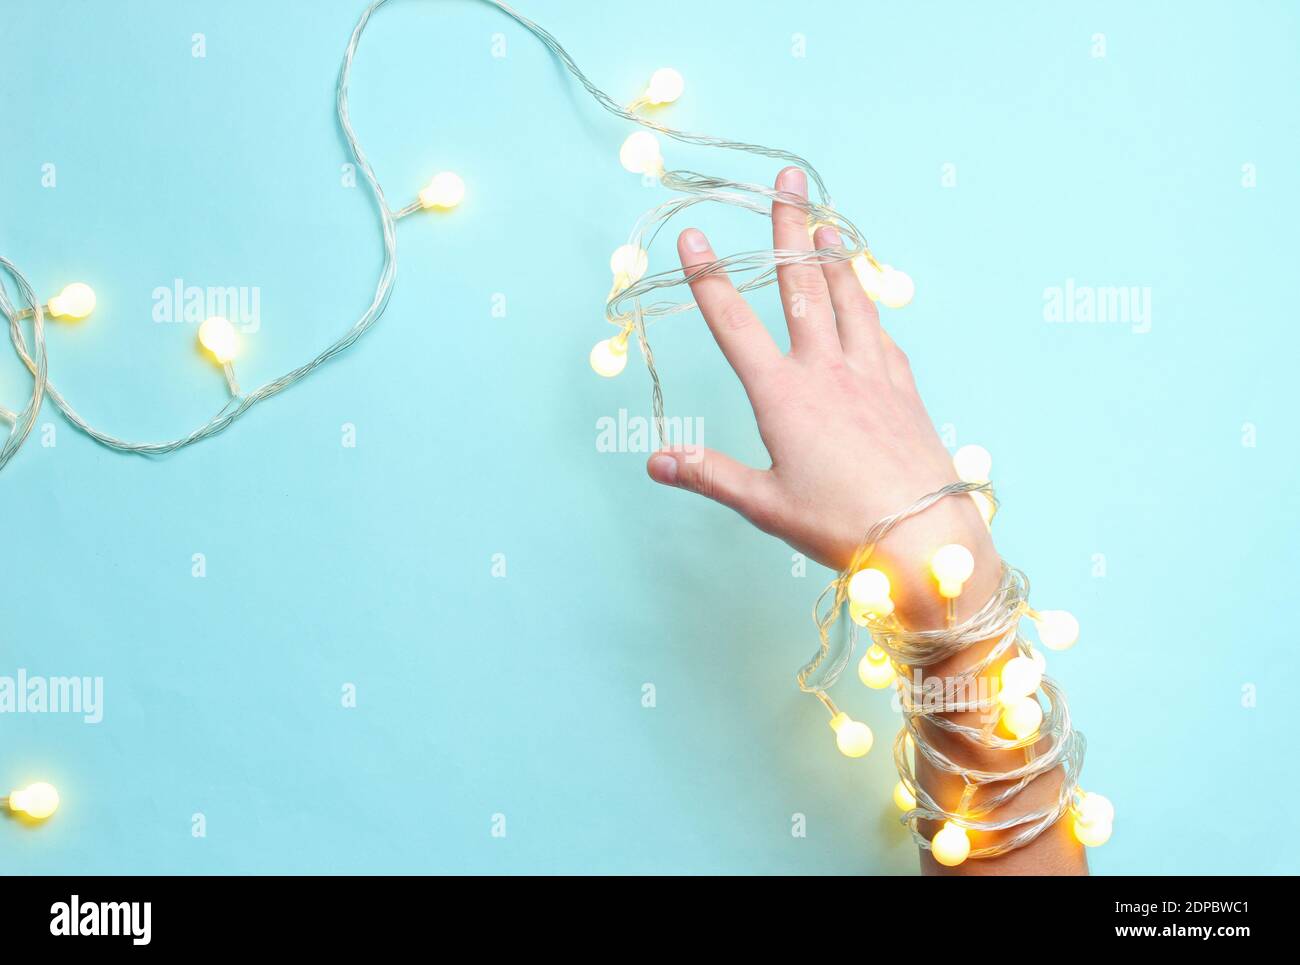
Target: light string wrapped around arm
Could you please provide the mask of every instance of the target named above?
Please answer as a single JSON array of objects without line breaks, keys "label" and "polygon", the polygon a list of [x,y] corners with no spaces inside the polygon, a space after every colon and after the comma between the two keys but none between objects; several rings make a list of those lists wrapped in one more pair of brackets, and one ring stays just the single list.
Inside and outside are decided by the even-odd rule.
[{"label": "light string wrapped around arm", "polygon": [[[992,726],[975,727],[955,722],[944,715],[961,712],[995,713],[999,704],[995,696],[981,696],[980,679],[1011,652],[1028,657],[1033,652],[1019,631],[1020,621],[1029,614],[1028,581],[1020,571],[1003,563],[999,588],[967,621],[940,629],[908,631],[893,617],[866,621],[872,643],[887,655],[895,673],[903,722],[892,751],[902,785],[915,803],[901,816],[920,848],[933,850],[932,841],[918,829],[921,821],[935,821],[976,832],[1004,832],[995,843],[969,850],[968,858],[991,858],[1028,845],[1075,807],[1086,744],[1083,735],[1072,729],[1067,702],[1058,684],[1044,676],[1039,684],[1051,707],[1032,733],[1017,739],[995,735]],[[796,676],[800,688],[818,697],[834,715],[837,710],[825,691],[840,676],[854,654],[857,624],[851,624],[848,646],[831,660],[830,631],[847,602],[849,581],[869,560],[875,548],[895,527],[948,497],[981,492],[995,513],[997,502],[990,483],[962,481],[926,495],[901,511],[878,521],[867,532],[849,564],[821,593],[812,613],[819,635],[819,650]],[[965,767],[935,747],[922,724],[989,750],[1024,750],[1025,763],[1000,772]],[[966,788],[957,811],[944,808],[917,781],[910,747],[934,769],[959,777]],[[1063,779],[1055,799],[1046,805],[992,820],[989,815],[1009,805],[1032,781],[1062,767]],[[961,673],[943,678],[913,679],[913,672],[936,665],[987,641],[994,641],[988,652]],[[977,801],[981,787],[989,791]]]}]

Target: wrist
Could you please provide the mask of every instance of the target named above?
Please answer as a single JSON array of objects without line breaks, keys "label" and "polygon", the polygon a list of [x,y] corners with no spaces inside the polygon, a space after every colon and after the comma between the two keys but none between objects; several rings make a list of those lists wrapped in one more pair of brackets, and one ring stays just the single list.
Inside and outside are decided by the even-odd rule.
[{"label": "wrist", "polygon": [[948,601],[939,594],[937,583],[930,569],[930,563],[936,551],[948,544],[960,544],[970,551],[974,560],[974,570],[954,602],[958,621],[967,619],[981,608],[998,588],[1001,578],[1001,564],[988,528],[973,500],[961,493],[944,499],[920,514],[902,522],[877,545],[868,564],[884,571],[889,578],[896,617],[909,630],[939,629],[947,625]]}]

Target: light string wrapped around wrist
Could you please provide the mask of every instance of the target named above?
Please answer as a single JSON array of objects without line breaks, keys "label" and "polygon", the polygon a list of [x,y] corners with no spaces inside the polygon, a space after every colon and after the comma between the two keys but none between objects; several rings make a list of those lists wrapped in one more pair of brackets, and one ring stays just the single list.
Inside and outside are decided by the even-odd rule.
[{"label": "light string wrapped around wrist", "polygon": [[[892,796],[917,843],[944,866],[1001,855],[1027,845],[1068,814],[1072,816],[1075,835],[1084,845],[1097,846],[1109,839],[1114,810],[1107,798],[1081,790],[1078,783],[1086,748],[1084,736],[1073,729],[1065,696],[1058,683],[1044,675],[1045,660],[1019,632],[1025,617],[1039,624],[1040,640],[1054,649],[1067,649],[1077,639],[1077,622],[1065,611],[1035,611],[1028,604],[1029,583],[1022,572],[1003,563],[998,590],[973,616],[958,624],[953,603],[975,565],[969,551],[957,543],[942,547],[930,566],[949,605],[947,625],[940,629],[908,631],[895,616],[886,575],[866,566],[876,546],[898,525],[950,497],[966,495],[976,501],[990,526],[998,504],[986,474],[991,461],[980,447],[966,447],[954,458],[959,474],[968,477],[927,495],[871,526],[848,566],[823,590],[813,610],[820,648],[797,675],[798,685],[826,705],[840,751],[851,758],[865,755],[874,743],[870,728],[839,709],[826,692],[854,656],[859,625],[873,640],[858,669],[862,682],[871,689],[895,688],[904,722],[892,746],[899,779]],[[1023,763],[997,772],[963,765],[933,745],[931,733],[941,733],[987,751],[1023,751]],[[935,770],[960,778],[965,788],[954,811],[946,809],[917,781],[916,764],[922,758]],[[1007,806],[1035,780],[1061,768],[1061,785],[1052,803],[1000,817],[990,815]],[[989,651],[957,675],[924,677],[923,671],[984,643]],[[831,660],[830,632],[845,607],[852,617],[846,648]],[[965,712],[985,715],[981,728],[956,722],[945,715]],[[994,843],[972,849],[970,832],[999,832]],[[942,822],[939,831],[929,838],[919,829],[922,821]],[[987,693],[993,668],[999,667],[997,693]],[[976,471],[969,471],[970,449],[979,449]],[[1041,691],[1049,706],[1045,714],[1035,695]],[[1012,735],[1006,738],[995,733],[999,724]]]}]

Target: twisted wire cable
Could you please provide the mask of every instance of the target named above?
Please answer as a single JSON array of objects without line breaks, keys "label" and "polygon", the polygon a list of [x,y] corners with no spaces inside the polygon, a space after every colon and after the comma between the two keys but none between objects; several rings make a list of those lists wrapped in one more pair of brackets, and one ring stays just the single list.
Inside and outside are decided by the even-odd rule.
[{"label": "twisted wire cable", "polygon": [[[908,631],[894,618],[869,621],[867,629],[874,644],[887,655],[895,671],[903,721],[892,751],[901,782],[917,802],[900,819],[909,829],[919,847],[929,850],[932,842],[919,830],[920,821],[952,822],[971,831],[994,832],[1013,831],[991,845],[970,850],[969,858],[991,858],[1027,845],[1070,811],[1087,746],[1083,735],[1072,728],[1066,696],[1057,683],[1045,675],[1039,685],[1050,706],[1036,732],[1021,739],[998,737],[991,726],[973,727],[953,721],[944,715],[962,712],[995,713],[996,696],[978,696],[982,676],[1012,651],[1029,658],[1033,650],[1019,632],[1020,620],[1029,613],[1029,582],[1022,572],[1003,563],[998,591],[965,622],[941,629]],[[997,499],[990,483],[957,482],[926,495],[903,510],[878,520],[867,532],[847,567],[821,592],[812,612],[819,636],[819,649],[795,677],[800,687],[836,711],[826,692],[850,662],[856,646],[857,626],[851,622],[848,645],[832,657],[829,634],[847,601],[848,580],[868,562],[876,546],[898,525],[948,497],[977,492],[985,494],[996,513]],[[934,747],[924,723],[937,730],[990,750],[1024,750],[1025,764],[1001,772],[966,767]],[[911,749],[937,770],[959,777],[967,788],[957,811],[946,810],[917,782]],[[1011,803],[1032,781],[1062,766],[1065,775],[1055,800],[1044,806],[994,820],[986,815]],[[923,677],[919,672],[987,641],[995,641],[987,653],[960,673],[949,677]],[[980,788],[991,791],[977,801]]]},{"label": "twisted wire cable", "polygon": [[[372,16],[388,0],[375,0],[362,11],[346,46],[336,86],[336,112],[348,150],[370,189],[380,221],[384,258],[371,303],[349,329],[307,362],[249,392],[235,394],[207,422],[183,436],[168,441],[140,442],[122,438],[93,426],[48,378],[44,321],[26,278],[7,259],[3,264],[34,311],[31,348],[19,324],[22,317],[5,294],[0,306],[10,321],[11,342],[36,382],[32,398],[37,404],[46,394],[72,425],[98,443],[118,451],[147,455],[166,455],[224,431],[254,407],[293,386],[351,346],[381,318],[391,296],[397,269],[395,222],[421,209],[418,201],[392,212],[382,187],[354,131],[349,111],[348,88],[353,62],[362,35]],[[777,264],[845,260],[867,250],[860,234],[846,218],[834,211],[822,177],[806,159],[791,152],[752,143],[677,130],[621,106],[587,77],[560,42],[547,31],[500,0],[485,0],[541,41],[599,104],[611,114],[684,143],[744,152],[797,165],[805,170],[821,201],[817,203],[763,187],[685,171],[665,172],[661,180],[665,187],[688,195],[657,207],[636,229],[638,243],[647,231],[653,236],[663,223],[692,204],[711,201],[735,205],[769,216],[770,202],[778,200],[804,209],[815,223],[835,224],[849,243],[840,248],[806,252],[768,251],[740,253],[697,268],[696,273],[759,271],[758,275],[740,286],[742,292],[773,283]],[[635,333],[652,382],[651,400],[659,439],[665,441],[663,391],[645,329],[646,319],[694,308],[694,301],[641,306],[641,295],[688,282],[685,271],[657,274],[612,299],[605,312],[610,320]],[[16,424],[0,456],[0,469],[27,438],[37,413],[29,408],[17,415],[0,408],[0,417]]]}]

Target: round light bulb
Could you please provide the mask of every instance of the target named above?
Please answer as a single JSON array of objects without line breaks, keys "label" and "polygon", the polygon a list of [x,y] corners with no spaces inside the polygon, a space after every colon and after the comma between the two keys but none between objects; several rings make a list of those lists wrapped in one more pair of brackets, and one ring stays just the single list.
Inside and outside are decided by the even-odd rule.
[{"label": "round light bulb", "polygon": [[857,276],[859,281],[867,295],[874,300],[879,298],[882,285],[882,273],[868,259],[865,254],[859,254],[851,259],[851,264]]},{"label": "round light bulb", "polygon": [[879,299],[883,304],[892,309],[902,308],[911,302],[915,292],[915,285],[909,275],[887,265],[882,267],[880,286]]},{"label": "round light bulb", "polygon": [[1076,817],[1073,823],[1073,828],[1076,838],[1087,847],[1097,847],[1106,843],[1112,835],[1113,826],[1111,822],[1101,822],[1090,824],[1083,822],[1080,818]]},{"label": "round light bulb", "polygon": [[899,780],[896,784],[893,791],[893,800],[896,806],[902,811],[906,812],[915,808],[917,803],[916,798],[903,782]]},{"label": "round light bulb", "polygon": [[872,689],[884,689],[888,687],[894,682],[896,674],[887,654],[877,645],[873,644],[866,652],[859,664],[858,669],[859,678],[864,685]]},{"label": "round light bulb", "polygon": [[868,753],[872,746],[874,738],[871,730],[866,724],[849,718],[847,714],[840,712],[831,719],[830,726],[835,731],[837,747],[844,755],[853,758],[861,757]]},{"label": "round light bulb", "polygon": [[849,614],[854,623],[862,627],[869,627],[874,617],[872,610],[865,605],[850,601],[849,604]]},{"label": "round light bulb", "polygon": [[948,544],[937,550],[931,561],[931,570],[939,584],[939,594],[946,598],[954,598],[961,594],[963,585],[974,572],[974,557],[967,548],[959,544]]},{"label": "round light bulb", "polygon": [[1113,821],[1115,812],[1113,804],[1105,796],[1092,792],[1084,792],[1075,809],[1077,819],[1082,823],[1091,825],[1100,824],[1110,825]]},{"label": "round light bulb", "polygon": [[989,481],[992,461],[991,456],[986,449],[977,445],[967,445],[960,448],[954,453],[953,460],[954,466],[958,476],[962,481],[970,483],[984,483]]},{"label": "round light bulb", "polygon": [[39,820],[47,818],[57,810],[60,802],[57,790],[50,784],[43,782],[37,782],[19,790],[12,791],[9,796],[8,803],[11,810]]},{"label": "round light bulb", "polygon": [[1039,671],[1040,677],[1046,673],[1046,658],[1040,650],[1031,647],[1029,656]]},{"label": "round light bulb", "polygon": [[891,614],[895,606],[890,598],[890,584],[887,576],[879,570],[872,568],[865,568],[853,574],[848,583],[847,592],[850,601],[859,605],[874,615],[883,617]]},{"label": "round light bulb", "polygon": [[429,184],[419,192],[419,202],[425,209],[434,208],[450,209],[458,205],[465,195],[466,187],[462,178],[454,172],[444,171],[434,175]]},{"label": "round light bulb", "polygon": [[1080,630],[1078,621],[1070,612],[1062,610],[1044,610],[1037,614],[1036,622],[1039,638],[1046,648],[1059,651],[1069,649],[1077,642]]},{"label": "round light bulb", "polygon": [[65,286],[59,294],[50,298],[46,307],[49,315],[55,318],[78,320],[83,319],[90,315],[96,306],[96,296],[92,288],[84,283],[77,282]]},{"label": "round light bulb", "polygon": [[590,354],[589,359],[592,369],[603,377],[610,378],[615,377],[623,371],[627,363],[628,355],[626,338],[620,336],[615,336],[599,342],[594,346]]},{"label": "round light bulb", "polygon": [[233,325],[224,317],[214,316],[205,320],[200,326],[198,336],[201,345],[211,353],[218,362],[224,365],[234,359],[238,350],[238,336]]},{"label": "round light bulb", "polygon": [[670,103],[678,99],[684,91],[684,78],[676,69],[665,67],[657,70],[652,74],[645,97],[650,104],[660,105]]},{"label": "round light bulb", "polygon": [[1002,725],[1018,740],[1024,740],[1038,731],[1043,719],[1043,712],[1041,706],[1036,699],[1027,696],[1005,703],[1001,718]]},{"label": "round light bulb", "polygon": [[1001,672],[1001,689],[998,694],[999,701],[1006,705],[1030,696],[1036,692],[1041,682],[1042,672],[1034,660],[1025,656],[1015,656],[1004,665]]},{"label": "round light bulb", "polygon": [[969,838],[965,829],[950,822],[946,822],[931,840],[932,853],[936,861],[945,866],[954,867],[963,863],[967,858],[971,849]]},{"label": "round light bulb", "polygon": [[637,245],[626,244],[615,249],[610,260],[610,268],[617,281],[622,281],[627,284],[631,284],[643,277],[648,267],[648,253]]},{"label": "round light bulb", "polygon": [[995,504],[992,498],[986,492],[978,491],[973,491],[968,494],[975,503],[982,518],[987,528],[991,529],[991,527],[996,510]]},{"label": "round light bulb", "polygon": [[619,154],[620,162],[626,170],[639,174],[657,174],[663,169],[663,160],[658,140],[650,131],[638,130],[629,135],[621,146]]}]

